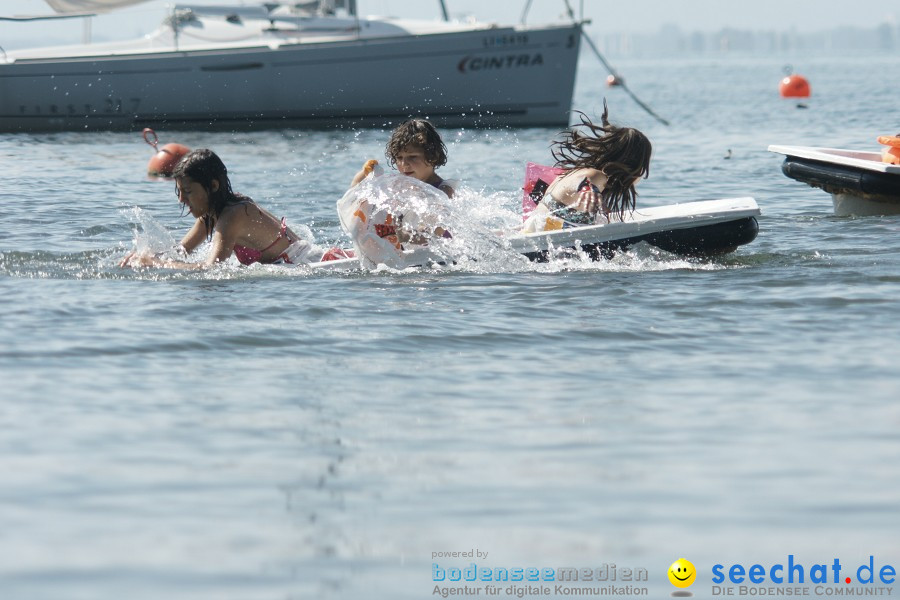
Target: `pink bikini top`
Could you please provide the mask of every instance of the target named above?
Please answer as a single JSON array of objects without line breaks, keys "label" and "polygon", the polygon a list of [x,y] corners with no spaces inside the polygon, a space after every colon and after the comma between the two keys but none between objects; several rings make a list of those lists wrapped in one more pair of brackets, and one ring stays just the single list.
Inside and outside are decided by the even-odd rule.
[{"label": "pink bikini top", "polygon": [[285,217],[281,221],[281,227],[278,235],[270,245],[261,250],[250,248],[236,243],[233,248],[234,253],[239,262],[244,265],[249,265],[260,261],[263,254],[271,248],[283,238],[288,237],[286,233],[287,229]]}]

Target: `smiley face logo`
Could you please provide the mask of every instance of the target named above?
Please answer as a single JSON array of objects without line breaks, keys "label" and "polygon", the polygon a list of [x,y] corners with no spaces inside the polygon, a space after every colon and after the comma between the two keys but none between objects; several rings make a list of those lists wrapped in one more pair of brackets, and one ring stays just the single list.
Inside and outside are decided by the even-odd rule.
[{"label": "smiley face logo", "polygon": [[689,561],[683,558],[678,558],[669,568],[668,573],[668,577],[672,585],[681,588],[689,587],[694,581],[696,577],[696,570],[693,564]]}]

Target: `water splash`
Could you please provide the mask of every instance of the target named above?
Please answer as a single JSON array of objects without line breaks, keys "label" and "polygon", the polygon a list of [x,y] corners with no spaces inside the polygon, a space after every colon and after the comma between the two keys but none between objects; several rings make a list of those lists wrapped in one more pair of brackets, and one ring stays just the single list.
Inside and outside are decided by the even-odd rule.
[{"label": "water splash", "polygon": [[178,243],[168,230],[148,213],[139,207],[133,207],[123,211],[125,215],[136,227],[134,231],[134,251],[141,253],[154,254],[171,252],[178,247]]},{"label": "water splash", "polygon": [[[643,243],[605,260],[593,261],[587,253],[564,248],[551,252],[548,262],[534,263],[510,247],[507,237],[519,231],[522,221],[517,193],[489,193],[463,186],[450,198],[432,187],[411,179],[413,189],[425,189],[425,196],[396,194],[382,189],[374,203],[401,212],[421,212],[425,216],[411,221],[427,234],[438,227],[451,231],[451,237],[430,236],[427,250],[434,260],[405,265],[377,266],[351,273],[315,271],[302,265],[292,266],[254,264],[246,268],[233,259],[205,270],[193,272],[168,269],[123,269],[117,265],[128,251],[148,252],[183,259],[176,250],[178,243],[171,231],[141,208],[133,207],[121,211],[133,226],[133,239],[110,247],[71,252],[31,251],[7,251],[0,254],[0,275],[39,279],[118,279],[163,280],[190,279],[217,280],[282,278],[391,276],[402,273],[436,272],[490,274],[503,273],[648,272],[672,270],[718,270],[756,266],[755,255],[731,256],[714,259],[690,259],[668,253]],[[314,240],[312,229],[298,222],[291,227],[299,235],[309,240]],[[209,250],[209,244],[202,244],[192,255],[193,260],[203,261]],[[802,256],[803,261],[822,260],[819,256]],[[410,178],[404,177],[403,186],[410,186]]]},{"label": "water splash", "polygon": [[[358,253],[364,256],[364,266],[375,271],[402,271],[425,264],[432,268],[481,273],[516,272],[554,272],[580,270],[603,271],[630,271],[683,269],[708,270],[725,268],[722,264],[707,260],[686,259],[641,243],[627,252],[618,252],[612,259],[597,261],[581,249],[561,248],[550,251],[547,262],[535,264],[510,246],[509,237],[522,229],[522,218],[516,195],[500,193],[488,194],[464,187],[459,188],[450,198],[432,186],[395,173],[379,176],[370,176],[358,186],[348,191],[338,204],[341,221],[353,240]],[[396,230],[396,237],[384,239],[383,235],[386,225]],[[398,242],[403,242],[403,251],[397,248]]]}]

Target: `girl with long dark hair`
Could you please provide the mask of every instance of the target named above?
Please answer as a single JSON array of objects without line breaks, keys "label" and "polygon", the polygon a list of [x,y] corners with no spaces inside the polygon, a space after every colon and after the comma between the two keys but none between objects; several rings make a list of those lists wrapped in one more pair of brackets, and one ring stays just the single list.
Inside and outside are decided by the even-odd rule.
[{"label": "girl with long dark hair", "polygon": [[206,239],[212,244],[206,263],[192,263],[143,254],[131,253],[120,262],[121,266],[152,266],[174,268],[203,268],[226,260],[234,254],[240,263],[247,265],[257,262],[271,264],[302,264],[321,260],[324,251],[296,234],[287,226],[284,218],[279,220],[248,197],[233,191],[225,165],[215,153],[207,149],[197,149],[184,156],[173,172],[177,198],[196,220],[181,242],[180,247],[183,254],[190,254]]},{"label": "girl with long dark hair", "polygon": [[562,134],[561,140],[555,141],[551,149],[557,168],[565,169],[547,187],[536,209],[526,223],[525,231],[536,231],[609,222],[611,218],[623,219],[626,212],[634,209],[636,197],[635,185],[638,179],[648,177],[652,146],[648,138],[637,129],[612,125],[608,119],[608,109],[605,101],[600,125],[596,124],[583,113],[579,113],[580,123]]}]

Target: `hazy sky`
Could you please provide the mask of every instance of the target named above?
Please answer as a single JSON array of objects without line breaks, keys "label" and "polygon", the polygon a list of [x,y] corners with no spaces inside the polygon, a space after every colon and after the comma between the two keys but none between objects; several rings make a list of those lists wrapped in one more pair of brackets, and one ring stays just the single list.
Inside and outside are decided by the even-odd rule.
[{"label": "hazy sky", "polygon": [[[590,30],[596,34],[615,32],[654,32],[666,24],[673,24],[686,31],[710,31],[729,26],[746,29],[787,30],[795,28],[802,33],[842,26],[873,27],[884,22],[896,23],[894,15],[900,16],[900,4],[887,0],[720,0],[569,0],[576,13],[583,5],[585,17],[593,20]],[[162,21],[166,7],[172,1],[154,0],[125,10],[116,15],[95,19],[93,27],[95,37],[135,37]],[[518,23],[527,0],[445,0],[451,16],[474,15],[482,20]],[[76,22],[16,24],[0,21],[0,47],[5,44],[21,46],[21,38],[56,36],[63,32],[74,32],[72,41],[79,42],[81,26]],[[439,0],[358,0],[361,13],[431,18],[440,16]],[[535,23],[556,20],[565,12],[564,0],[533,0],[528,22]],[[51,11],[42,0],[0,0],[0,15],[45,14]],[[228,4],[230,0],[194,0],[193,4]],[[259,4],[251,1],[236,2],[230,3]]]}]

